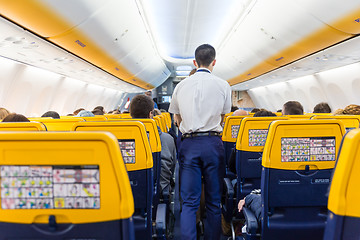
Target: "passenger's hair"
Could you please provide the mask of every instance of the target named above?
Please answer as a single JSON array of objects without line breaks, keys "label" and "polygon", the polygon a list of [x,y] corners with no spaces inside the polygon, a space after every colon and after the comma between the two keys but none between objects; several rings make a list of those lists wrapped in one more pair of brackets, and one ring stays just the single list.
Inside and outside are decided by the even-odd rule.
[{"label": "passenger's hair", "polygon": [[239,108],[235,106],[232,106],[231,108],[231,112],[233,112],[237,110]]},{"label": "passenger's hair", "polygon": [[30,120],[23,115],[14,113],[10,114],[3,119],[2,122],[30,122]]},{"label": "passenger's hair", "polygon": [[313,113],[331,113],[331,109],[329,105],[327,104],[329,103],[322,102],[318,104],[314,107]]},{"label": "passenger's hair", "polygon": [[45,113],[40,117],[52,117],[54,119],[60,119],[60,115],[56,112],[54,111],[49,111]]},{"label": "passenger's hair", "polygon": [[118,110],[115,110],[111,113],[114,114],[120,114],[122,113]]},{"label": "passenger's hair", "polygon": [[3,108],[0,108],[0,120],[3,119],[11,113],[7,110],[8,109]]},{"label": "passenger's hair", "polygon": [[251,111],[251,113],[256,113],[260,111],[260,109],[258,108],[253,108]]},{"label": "passenger's hair", "polygon": [[131,117],[134,118],[149,118],[149,113],[154,110],[154,104],[153,100],[149,97],[145,95],[137,95],[131,100],[129,109]]},{"label": "passenger's hair", "polygon": [[95,109],[91,112],[95,115],[104,115],[104,112],[102,110],[98,109]]},{"label": "passenger's hair", "polygon": [[146,91],[144,94],[149,97],[152,97],[152,93],[149,89],[149,91]]},{"label": "passenger's hair", "polygon": [[254,114],[253,117],[275,117],[278,116],[274,113],[270,111],[266,110],[260,110]]},{"label": "passenger's hair", "polygon": [[278,109],[277,112],[282,112],[282,109]]},{"label": "passenger's hair", "polygon": [[283,107],[283,115],[303,115],[303,106],[297,101],[289,101],[285,103]]},{"label": "passenger's hair", "polygon": [[207,67],[212,63],[215,58],[216,54],[214,47],[208,44],[203,44],[198,47],[195,52],[195,59],[197,63],[198,67]]},{"label": "passenger's hair", "polygon": [[343,114],[350,115],[360,115],[360,107],[359,105],[351,104],[347,106],[346,106],[343,111]]},{"label": "passenger's hair", "polygon": [[86,110],[82,110],[75,116],[78,117],[92,117],[96,116],[91,112]]},{"label": "passenger's hair", "polygon": [[343,113],[344,109],[336,109],[333,113],[333,115],[340,115],[345,114]]},{"label": "passenger's hair", "polygon": [[84,108],[80,108],[78,109],[73,112],[73,113],[75,117],[80,111],[85,110]]},{"label": "passenger's hair", "polygon": [[104,108],[103,106],[98,106],[94,108],[93,111],[98,109],[99,110],[103,112],[104,113],[105,113]]}]

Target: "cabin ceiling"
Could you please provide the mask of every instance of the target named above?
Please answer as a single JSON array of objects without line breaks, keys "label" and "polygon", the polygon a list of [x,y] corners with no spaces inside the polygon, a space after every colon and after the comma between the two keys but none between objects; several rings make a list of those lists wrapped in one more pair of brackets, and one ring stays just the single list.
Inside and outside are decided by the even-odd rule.
[{"label": "cabin ceiling", "polygon": [[[192,61],[196,47],[204,43],[212,44],[217,50],[217,64],[213,73],[227,80],[234,89],[243,90],[301,76],[359,61],[360,53],[360,46],[356,37],[360,32],[360,2],[356,0],[341,1],[337,0],[220,0],[79,0],[75,1],[53,0],[0,0],[0,15],[3,17],[0,22],[0,55],[66,75],[83,79],[129,92],[155,88],[161,84],[170,76],[187,75],[192,66]],[[331,61],[325,62],[330,57]]]}]

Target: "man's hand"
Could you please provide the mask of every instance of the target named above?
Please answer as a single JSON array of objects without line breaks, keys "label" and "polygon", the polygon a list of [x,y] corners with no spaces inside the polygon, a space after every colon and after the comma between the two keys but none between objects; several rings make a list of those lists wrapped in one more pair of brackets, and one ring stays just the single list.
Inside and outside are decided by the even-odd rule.
[{"label": "man's hand", "polygon": [[179,114],[174,114],[174,122],[177,127],[179,127],[182,120],[181,115]]}]

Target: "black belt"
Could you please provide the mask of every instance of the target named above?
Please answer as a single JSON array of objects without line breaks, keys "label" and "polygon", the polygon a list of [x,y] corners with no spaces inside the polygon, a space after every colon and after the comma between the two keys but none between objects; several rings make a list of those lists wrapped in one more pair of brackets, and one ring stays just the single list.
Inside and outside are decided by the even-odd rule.
[{"label": "black belt", "polygon": [[182,135],[182,139],[187,138],[197,137],[204,136],[221,136],[221,133],[213,131],[208,131],[210,132],[198,132],[190,133],[186,133]]}]

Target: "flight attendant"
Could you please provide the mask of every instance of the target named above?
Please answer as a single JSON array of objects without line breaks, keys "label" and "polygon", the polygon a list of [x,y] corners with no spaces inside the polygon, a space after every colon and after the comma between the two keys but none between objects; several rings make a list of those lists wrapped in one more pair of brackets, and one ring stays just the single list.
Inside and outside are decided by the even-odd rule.
[{"label": "flight attendant", "polygon": [[225,114],[230,112],[231,108],[231,90],[229,84],[225,81],[215,76],[211,73],[216,62],[215,57],[215,50],[211,45],[205,44],[198,47],[195,52],[195,57],[194,64],[197,68],[196,73],[182,81],[175,88],[170,106],[168,111],[174,114],[174,118],[183,134],[181,145],[179,152],[179,159],[181,162],[181,195],[183,202],[180,224],[181,228],[182,239],[196,239],[196,212],[200,204],[201,188],[201,179],[203,175],[205,190],[206,217],[204,239],[220,239],[221,231],[221,211],[220,206],[222,187],[222,180],[225,172],[224,149],[220,134],[222,131],[220,124]]}]

